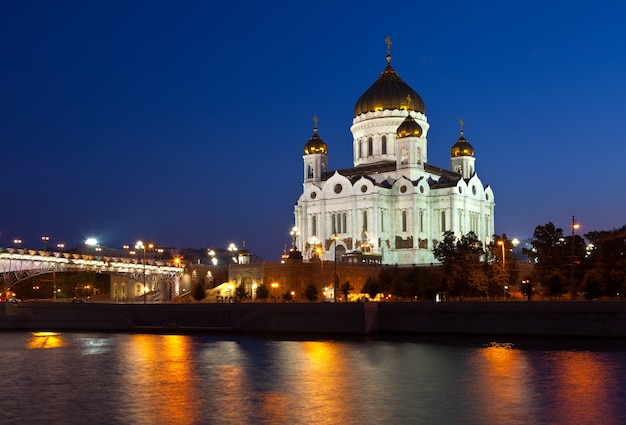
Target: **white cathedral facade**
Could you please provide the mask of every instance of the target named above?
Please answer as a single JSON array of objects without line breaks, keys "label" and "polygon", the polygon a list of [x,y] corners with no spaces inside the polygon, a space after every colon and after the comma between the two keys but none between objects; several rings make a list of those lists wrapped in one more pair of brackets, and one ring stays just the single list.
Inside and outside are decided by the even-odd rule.
[{"label": "white cathedral facade", "polygon": [[330,171],[328,167],[328,147],[318,134],[316,117],[314,134],[304,147],[304,178],[303,191],[295,206],[294,246],[307,262],[318,256],[326,261],[347,260],[403,265],[437,263],[432,250],[446,231],[452,231],[459,237],[472,231],[486,245],[494,233],[494,194],[489,186],[482,183],[476,172],[474,149],[463,136],[462,121],[460,137],[451,148],[449,169],[428,163],[427,137],[429,126],[422,98],[399,77],[391,65],[391,57],[388,53],[386,67],[376,81],[356,102],[351,129],[353,137],[353,168]]}]

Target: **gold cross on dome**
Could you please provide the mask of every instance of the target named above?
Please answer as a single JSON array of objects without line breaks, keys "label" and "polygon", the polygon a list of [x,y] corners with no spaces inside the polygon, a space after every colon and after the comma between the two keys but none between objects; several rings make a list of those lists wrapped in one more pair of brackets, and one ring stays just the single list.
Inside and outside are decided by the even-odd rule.
[{"label": "gold cross on dome", "polygon": [[410,95],[411,94],[408,94],[406,100],[407,98],[407,110],[411,110],[412,99]]},{"label": "gold cross on dome", "polygon": [[318,115],[314,115],[313,119],[314,123],[314,126],[317,130],[317,124],[319,120],[320,119],[316,116]]},{"label": "gold cross on dome", "polygon": [[390,50],[392,43],[392,42],[389,35],[388,35],[385,40],[385,41],[387,45],[387,54],[390,55]]},{"label": "gold cross on dome", "polygon": [[463,131],[464,122],[462,118],[461,118],[459,122],[460,126],[460,130]]}]

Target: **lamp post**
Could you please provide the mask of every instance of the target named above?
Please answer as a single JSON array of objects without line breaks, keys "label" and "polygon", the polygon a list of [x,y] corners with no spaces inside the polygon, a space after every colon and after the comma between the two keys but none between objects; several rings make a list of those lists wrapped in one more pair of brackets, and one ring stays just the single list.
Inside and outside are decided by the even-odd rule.
[{"label": "lamp post", "polygon": [[138,241],[135,246],[135,249],[142,250],[143,250],[143,275],[144,297],[144,304],[148,303],[147,302],[147,296],[146,275],[146,254],[147,248],[153,249],[154,245],[152,244],[145,245],[142,241]]},{"label": "lamp post", "polygon": [[238,250],[237,246],[233,243],[230,243],[227,249],[228,249],[229,252],[231,252],[233,262],[236,263],[237,263],[237,261],[236,254]]},{"label": "lamp post", "polygon": [[41,237],[41,239],[44,245],[44,252],[48,251],[47,250],[47,244],[50,238],[48,238],[50,237],[45,235]]},{"label": "lamp post", "polygon": [[297,238],[298,237],[300,233],[298,227],[294,226],[290,232],[290,233],[292,240],[292,251],[294,251],[296,250]]},{"label": "lamp post", "polygon": [[13,241],[15,248],[19,248],[22,243],[22,240],[18,238],[14,239]]},{"label": "lamp post", "polygon": [[571,247],[572,245],[571,252],[571,268],[570,281],[571,289],[570,287],[571,295],[571,301],[575,300],[574,281],[574,275],[575,253],[575,232],[580,226],[576,221],[574,216],[572,216],[572,232]]},{"label": "lamp post", "polygon": [[507,269],[506,268],[505,248],[505,244],[503,240],[500,240],[496,243],[501,246],[502,252],[502,260],[503,270]]},{"label": "lamp post", "polygon": [[278,285],[278,283],[276,282],[272,282],[271,285],[272,288],[274,293],[274,298],[276,304],[277,301],[276,292]]},{"label": "lamp post", "polygon": [[339,237],[336,233],[334,236],[334,266],[333,287],[333,296],[334,302],[337,302],[337,282],[338,278],[337,273],[337,254],[336,250],[337,248],[337,244]]}]

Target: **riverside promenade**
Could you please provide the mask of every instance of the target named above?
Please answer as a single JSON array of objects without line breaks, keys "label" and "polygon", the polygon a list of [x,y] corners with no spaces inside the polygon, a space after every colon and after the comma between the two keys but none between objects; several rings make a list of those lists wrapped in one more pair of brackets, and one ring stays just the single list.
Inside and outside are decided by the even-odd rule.
[{"label": "riverside promenade", "polygon": [[153,332],[174,333],[207,332],[276,333],[336,335],[395,335],[399,334],[430,335],[490,335],[599,338],[626,338],[626,301],[520,301],[516,302],[384,302],[346,303],[260,303],[137,304],[24,302],[18,304],[0,303],[0,330]]}]

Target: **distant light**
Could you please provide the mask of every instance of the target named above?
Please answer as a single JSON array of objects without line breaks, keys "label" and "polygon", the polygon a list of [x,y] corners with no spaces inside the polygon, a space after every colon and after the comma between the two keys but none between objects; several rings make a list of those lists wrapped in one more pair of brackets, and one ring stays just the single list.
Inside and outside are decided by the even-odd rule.
[{"label": "distant light", "polygon": [[97,239],[95,238],[87,238],[85,242],[86,245],[93,246],[98,245]]}]

